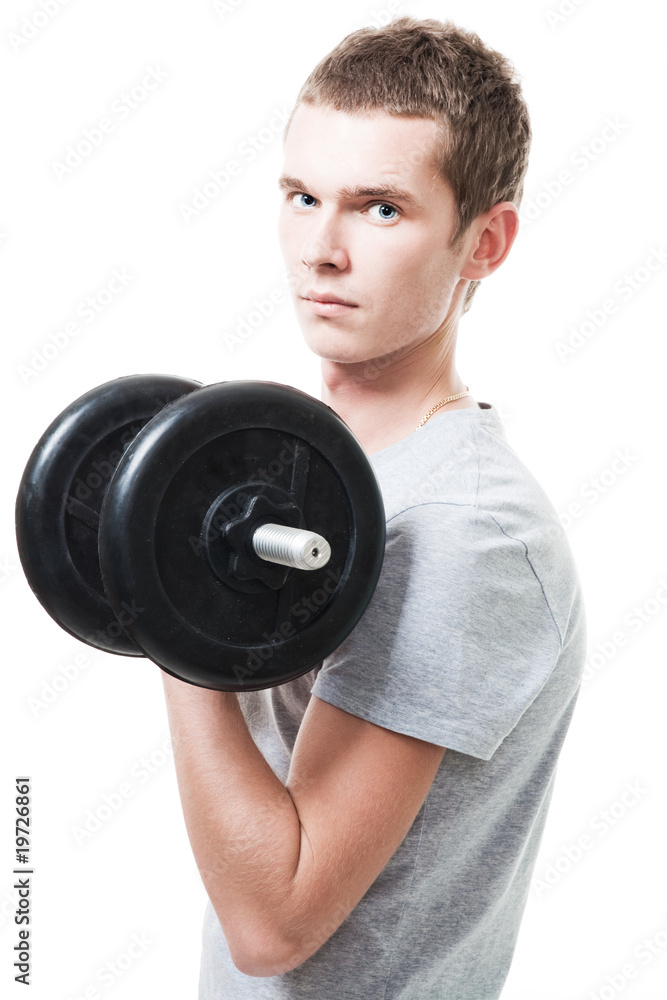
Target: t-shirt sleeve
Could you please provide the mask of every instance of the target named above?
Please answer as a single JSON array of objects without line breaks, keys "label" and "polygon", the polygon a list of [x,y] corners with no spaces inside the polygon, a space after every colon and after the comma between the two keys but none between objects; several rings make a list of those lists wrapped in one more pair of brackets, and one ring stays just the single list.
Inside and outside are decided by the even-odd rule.
[{"label": "t-shirt sleeve", "polygon": [[380,726],[488,761],[537,695],[553,669],[561,648],[559,633],[541,585],[531,565],[525,543],[506,534],[493,516],[473,506],[434,502],[408,509],[388,522],[385,556],[378,584],[364,616],[344,643],[324,660],[311,691],[320,699]]}]

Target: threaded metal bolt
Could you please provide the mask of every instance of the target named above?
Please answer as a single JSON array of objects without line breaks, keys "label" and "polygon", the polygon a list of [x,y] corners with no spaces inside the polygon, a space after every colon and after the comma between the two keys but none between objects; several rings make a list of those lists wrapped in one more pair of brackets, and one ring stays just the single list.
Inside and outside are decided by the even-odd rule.
[{"label": "threaded metal bolt", "polygon": [[266,561],[304,570],[313,570],[321,568],[328,563],[331,553],[330,544],[320,535],[308,530],[295,528],[277,524],[266,523],[258,527],[253,533],[252,542],[255,553],[261,558]]}]

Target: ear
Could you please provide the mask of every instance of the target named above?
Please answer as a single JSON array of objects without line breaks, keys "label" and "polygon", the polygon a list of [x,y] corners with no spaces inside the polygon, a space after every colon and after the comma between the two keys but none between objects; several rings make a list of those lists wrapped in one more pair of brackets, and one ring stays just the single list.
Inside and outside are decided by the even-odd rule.
[{"label": "ear", "polygon": [[507,257],[518,232],[519,216],[515,205],[510,202],[500,202],[489,210],[476,218],[470,228],[469,250],[460,277],[471,280],[479,280],[494,272]]}]

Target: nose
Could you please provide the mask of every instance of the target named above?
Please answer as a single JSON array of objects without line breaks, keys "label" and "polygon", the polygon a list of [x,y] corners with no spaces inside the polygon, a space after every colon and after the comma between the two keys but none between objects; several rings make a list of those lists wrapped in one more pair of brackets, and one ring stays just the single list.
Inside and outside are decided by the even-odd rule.
[{"label": "nose", "polygon": [[301,252],[301,262],[311,269],[318,267],[332,267],[338,270],[343,270],[348,266],[349,260],[340,229],[331,218],[321,218],[317,220],[312,220],[307,237],[302,245]]}]

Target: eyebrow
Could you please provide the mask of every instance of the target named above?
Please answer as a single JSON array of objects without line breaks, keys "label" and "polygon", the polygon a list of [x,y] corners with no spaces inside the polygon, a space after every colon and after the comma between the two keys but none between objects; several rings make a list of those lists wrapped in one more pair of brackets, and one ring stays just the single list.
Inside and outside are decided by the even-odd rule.
[{"label": "eyebrow", "polygon": [[[338,190],[337,194],[343,198],[352,199],[358,199],[366,197],[386,198],[392,200],[399,200],[416,207],[418,203],[415,197],[405,189],[392,186],[380,186],[370,187],[358,186],[354,187],[344,186]],[[296,189],[304,191],[308,191],[308,187],[301,179],[282,174],[278,182],[279,189],[286,191]]]}]

